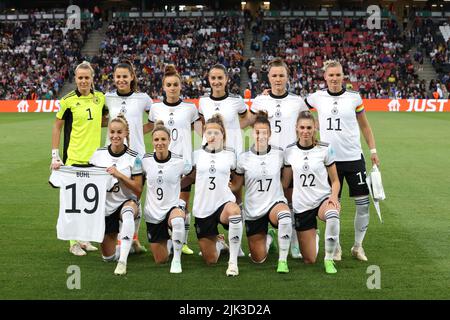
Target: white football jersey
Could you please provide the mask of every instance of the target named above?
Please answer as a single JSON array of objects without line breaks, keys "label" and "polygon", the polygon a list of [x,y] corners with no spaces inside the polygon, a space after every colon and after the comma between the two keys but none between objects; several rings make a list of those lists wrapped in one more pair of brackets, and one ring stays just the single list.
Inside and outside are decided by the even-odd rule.
[{"label": "white football jersey", "polygon": [[360,140],[360,131],[356,115],[364,110],[363,102],[358,92],[344,89],[341,93],[334,94],[325,89],[314,92],[304,100],[309,107],[317,109],[320,126],[320,140],[331,144],[336,153],[336,161],[353,161],[361,159],[362,150]]},{"label": "white football jersey", "polygon": [[171,131],[171,142],[168,149],[175,154],[182,155],[183,159],[191,165],[192,161],[191,157],[192,153],[192,134],[191,125],[200,118],[195,104],[187,102],[179,101],[177,103],[171,104],[164,100],[163,102],[155,103],[151,108],[148,119],[153,123],[159,120],[163,121],[165,126]]},{"label": "white football jersey", "polygon": [[[116,92],[110,92],[105,94],[106,105],[109,111],[109,121],[117,117],[118,113],[123,113],[129,124],[130,136],[129,147],[139,153],[142,157],[145,152],[145,148],[143,128],[143,114],[151,109],[152,103],[152,99],[145,93],[137,92],[133,92],[129,95],[120,95]],[[109,146],[110,142],[109,135],[106,134],[105,146]]]},{"label": "white football jersey", "polygon": [[216,153],[211,153],[204,148],[194,151],[193,156],[193,164],[196,170],[195,185],[195,190],[193,206],[193,213],[196,218],[204,218],[209,216],[215,212],[221,205],[227,202],[236,200],[228,185],[231,171],[235,170],[236,166],[236,157],[234,152],[226,149]]},{"label": "white football jersey", "polygon": [[[89,163],[99,167],[103,167],[107,168],[111,166],[116,166],[121,173],[128,177],[142,175],[142,164],[141,159],[138,153],[126,147],[124,151],[119,154],[114,154],[111,150],[110,146],[106,147],[100,148],[93,154]],[[106,201],[106,211],[105,215],[108,216],[114,213],[122,204],[128,200],[133,199],[137,200],[137,196],[132,191],[126,187],[124,183],[119,180],[119,181],[110,193],[107,194]]]},{"label": "white football jersey", "polygon": [[185,169],[183,157],[170,152],[167,160],[162,161],[156,158],[156,153],[148,153],[143,156],[142,163],[143,171],[146,177],[147,184],[146,201],[144,211],[145,222],[156,224],[164,220],[169,210],[174,207],[178,207],[180,192],[180,184],[181,176],[190,173]]},{"label": "white football jersey", "polygon": [[272,145],[280,147],[284,150],[288,145],[297,141],[296,130],[296,123],[299,113],[308,109],[304,101],[300,96],[286,92],[283,96],[276,96],[271,93],[268,95],[260,95],[255,98],[251,106],[250,111],[255,114],[259,111],[267,111],[271,127],[271,137],[269,143]]},{"label": "white football jersey", "polygon": [[53,170],[48,182],[54,187],[60,188],[60,203],[59,214],[57,224],[57,238],[63,240],[73,240],[103,242],[105,227],[105,202],[107,191],[111,189],[117,181],[105,169],[92,167],[77,167],[63,166],[58,170]]},{"label": "white football jersey", "polygon": [[248,151],[239,156],[237,163],[236,173],[240,175],[244,175],[246,191],[245,195],[244,212],[244,216],[245,220],[256,220],[267,214],[269,209],[277,202],[282,201],[287,203],[283,190],[281,182],[281,170],[283,167],[283,151],[279,147],[269,146],[268,153],[262,154],[257,153],[253,147]]},{"label": "white football jersey", "polygon": [[288,146],[284,154],[284,162],[285,166],[291,166],[293,173],[293,190],[292,201],[294,212],[299,213],[316,208],[320,205],[320,203],[331,195],[331,187],[328,181],[328,176],[327,167],[332,165],[335,161],[334,151],[328,143],[319,142],[316,146],[308,148],[303,148],[297,143]]},{"label": "white football jersey", "polygon": [[[211,96],[204,96],[199,99],[199,106],[198,113],[204,117],[206,123],[214,114],[218,113],[223,117],[226,134],[226,146],[234,149],[238,156],[243,150],[243,145],[242,132],[240,127],[239,116],[245,114],[247,111],[247,106],[244,101],[243,98],[237,95],[228,94],[221,98],[215,98]],[[203,146],[206,142],[204,137],[202,144]]]}]

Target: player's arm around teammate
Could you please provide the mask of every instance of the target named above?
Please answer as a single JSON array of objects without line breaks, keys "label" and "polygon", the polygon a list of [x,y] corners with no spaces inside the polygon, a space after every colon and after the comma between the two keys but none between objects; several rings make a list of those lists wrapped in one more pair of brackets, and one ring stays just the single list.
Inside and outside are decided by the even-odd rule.
[{"label": "player's arm around teammate", "polygon": [[[138,156],[138,153],[128,148],[124,143],[125,139],[129,137],[129,126],[124,116],[120,115],[110,122],[108,129],[108,133],[111,143],[108,147],[98,149],[90,159],[90,163],[96,166],[107,167],[106,171],[116,178],[118,182],[114,188],[107,195],[106,201],[105,224],[105,236],[101,246],[104,261],[113,261],[118,258],[118,263],[114,273],[117,275],[124,275],[127,271],[127,259],[132,243],[135,227],[134,220],[139,216],[139,198],[141,194],[143,181],[141,160]],[[121,246],[120,245],[119,257],[116,256],[116,250],[117,236],[119,232],[119,221],[122,221],[122,226],[120,230]]]},{"label": "player's arm around teammate", "polygon": [[[147,178],[147,191],[146,202],[144,213],[147,224],[147,230],[148,238],[155,263],[159,264],[166,263],[168,260],[171,248],[173,248],[173,257],[170,270],[171,273],[181,273],[181,253],[185,232],[185,212],[179,207],[180,185],[181,176],[187,173],[182,156],[173,153],[169,151],[170,137],[170,131],[166,128],[161,120],[155,123],[152,135],[152,141],[155,149],[154,153],[146,154],[143,159],[143,166],[144,172]],[[172,229],[172,238],[169,234],[169,229]]]},{"label": "player's arm around teammate", "polygon": [[[303,111],[299,115],[296,128],[299,141],[285,149],[285,168],[283,172],[283,187],[287,188],[292,178],[294,183],[293,198],[293,208],[295,215],[295,227],[297,231],[304,262],[308,264],[315,263],[317,258],[316,241],[317,217],[321,220],[326,222],[325,237],[325,254],[324,265],[327,273],[336,273],[333,258],[339,238],[339,232],[340,228],[339,217],[340,206],[338,198],[340,185],[336,169],[333,151],[329,145],[325,143],[317,142],[315,136],[315,120],[309,111]],[[331,180],[331,188],[328,181]]]},{"label": "player's arm around teammate", "polygon": [[[55,122],[52,129],[52,152],[51,169],[56,170],[60,168],[63,164],[69,165],[78,164],[87,164],[91,156],[100,145],[101,141],[101,130],[102,122],[107,111],[105,105],[105,97],[103,93],[94,90],[94,70],[88,62],[83,62],[76,67],[75,72],[75,77],[76,89],[69,93],[60,100],[60,110],[57,112]],[[95,251],[98,249],[88,242],[81,242],[71,240],[69,250],[73,254],[79,256],[86,255],[86,251]],[[59,150],[61,134],[64,128],[64,132],[63,155],[61,160]]]},{"label": "player's arm around teammate", "polygon": [[[240,155],[238,160],[236,172],[238,176],[236,188],[242,184],[245,178],[246,194],[244,208],[247,236],[252,261],[256,263],[263,263],[266,259],[270,248],[278,242],[279,250],[279,258],[277,272],[282,273],[288,273],[287,257],[292,229],[291,213],[284,196],[281,181],[281,170],[283,166],[283,151],[279,148],[269,145],[269,140],[271,133],[271,128],[267,113],[259,110],[254,124],[252,132],[255,143],[250,150]],[[278,237],[273,229],[268,230],[268,223],[279,230]]]},{"label": "player's arm around teammate", "polygon": [[204,261],[208,264],[216,264],[224,244],[218,238],[218,223],[222,224],[224,228],[229,229],[229,237],[230,251],[228,267],[226,272],[226,276],[235,276],[239,275],[237,260],[239,249],[241,244],[243,227],[240,207],[235,203],[236,199],[229,187],[230,173],[236,169],[235,152],[225,149],[226,134],[221,115],[215,114],[205,124],[205,133],[206,143],[203,148],[195,151],[193,157],[193,163],[195,170],[188,176],[183,179],[182,188],[195,180],[196,186],[194,197],[193,213],[195,217],[195,226],[200,248]]}]

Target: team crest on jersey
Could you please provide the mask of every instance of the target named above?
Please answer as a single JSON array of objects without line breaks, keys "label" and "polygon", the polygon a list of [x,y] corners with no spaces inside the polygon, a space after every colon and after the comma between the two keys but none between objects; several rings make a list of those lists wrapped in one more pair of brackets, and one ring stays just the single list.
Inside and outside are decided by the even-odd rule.
[{"label": "team crest on jersey", "polygon": [[99,104],[100,101],[98,97],[96,96],[94,96],[93,100],[94,104]]},{"label": "team crest on jersey", "polygon": [[269,173],[268,172],[265,166],[266,165],[265,161],[264,161],[260,163],[261,167],[261,172],[263,176],[265,176]]},{"label": "team crest on jersey", "polygon": [[334,105],[331,111],[332,115],[337,115],[338,113],[337,102],[335,101],[333,105]]},{"label": "team crest on jersey", "polygon": [[308,163],[304,163],[303,167],[301,168],[305,171],[309,171],[310,167],[309,167]]},{"label": "team crest on jersey", "polygon": [[170,119],[169,117],[168,125],[170,126],[173,126],[174,124],[173,116],[174,116],[173,112],[172,111],[169,115]]},{"label": "team crest on jersey", "polygon": [[209,170],[210,173],[213,174],[217,171],[216,170],[213,164],[212,164]]},{"label": "team crest on jersey", "polygon": [[275,113],[275,117],[279,118],[283,115],[282,114],[280,110],[280,104],[279,104],[276,106],[277,110]]},{"label": "team crest on jersey", "polygon": [[157,183],[161,185],[163,184],[163,180],[162,176],[159,176],[157,179]]}]

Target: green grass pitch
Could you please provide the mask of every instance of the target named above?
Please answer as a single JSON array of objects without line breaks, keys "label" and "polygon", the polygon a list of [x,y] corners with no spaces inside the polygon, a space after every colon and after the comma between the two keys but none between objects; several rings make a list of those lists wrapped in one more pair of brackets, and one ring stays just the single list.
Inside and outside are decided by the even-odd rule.
[{"label": "green grass pitch", "polygon": [[[289,258],[290,274],[282,275],[275,273],[277,255],[271,255],[263,265],[252,264],[248,257],[239,258],[240,275],[236,278],[226,278],[227,255],[222,256],[216,266],[208,267],[197,254],[198,248],[194,230],[190,230],[190,245],[196,252],[195,256],[182,256],[183,274],[175,275],[169,274],[169,265],[158,266],[154,264],[151,254],[129,255],[128,276],[120,277],[112,275],[115,265],[102,262],[100,253],[90,253],[84,257],[75,257],[68,253],[68,243],[55,239],[59,192],[48,185],[50,154],[51,130],[55,114],[4,114],[0,115],[1,166],[0,171],[1,190],[0,201],[1,236],[0,241],[0,299],[408,299],[450,299],[450,270],[449,239],[450,223],[448,206],[450,179],[448,164],[450,157],[450,113],[367,113],[375,134],[387,200],[381,204],[384,224],[380,223],[371,206],[371,221],[364,245],[369,261],[365,263],[353,259],[350,255],[353,238],[354,203],[348,197],[345,189],[342,203],[341,234],[343,261],[337,264],[338,274],[330,276],[323,272],[323,236],[317,265],[307,266],[300,261]],[[79,265],[81,272],[81,290],[69,290],[66,284],[69,276],[66,272],[70,265]],[[381,274],[381,289],[367,289],[368,274],[366,269],[372,265],[379,266]],[[145,223],[141,223],[140,240],[146,244]],[[247,243],[244,237],[243,248],[247,252]],[[323,223],[319,223],[323,235]]]}]

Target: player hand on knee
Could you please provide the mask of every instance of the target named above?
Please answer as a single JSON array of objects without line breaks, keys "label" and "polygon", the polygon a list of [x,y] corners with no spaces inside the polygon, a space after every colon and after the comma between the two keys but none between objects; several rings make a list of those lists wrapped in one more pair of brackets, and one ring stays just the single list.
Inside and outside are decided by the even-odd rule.
[{"label": "player hand on knee", "polygon": [[338,199],[339,198],[333,195],[331,195],[328,199],[327,201],[328,205],[332,205],[333,206],[338,210],[340,209],[340,203]]}]

